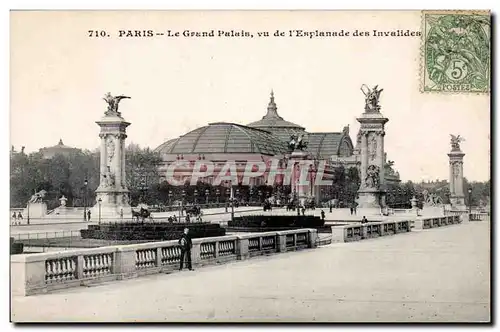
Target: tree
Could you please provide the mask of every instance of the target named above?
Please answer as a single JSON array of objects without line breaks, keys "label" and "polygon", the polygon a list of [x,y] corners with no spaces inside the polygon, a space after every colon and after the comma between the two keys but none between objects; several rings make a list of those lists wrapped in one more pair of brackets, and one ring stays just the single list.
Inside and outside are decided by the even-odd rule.
[{"label": "tree", "polygon": [[[63,195],[68,198],[68,205],[78,206],[82,206],[85,198],[88,206],[92,205],[95,197],[94,192],[98,185],[99,179],[98,158],[98,154],[87,151],[76,151],[68,155],[56,155],[50,159],[46,159],[38,152],[27,155],[23,153],[11,153],[11,175],[10,179],[11,189],[11,206],[16,207],[25,207],[31,196],[42,189],[47,191],[47,195],[45,201],[50,210],[60,205],[59,198]],[[83,189],[83,184],[85,179],[89,180],[86,193]]]},{"label": "tree", "polygon": [[[153,151],[148,148],[144,148],[132,143],[126,149],[126,171],[127,185],[130,192],[130,200],[132,205],[135,205],[142,201],[147,204],[158,204],[161,202],[165,202],[167,200],[160,200],[161,198],[165,198],[165,192],[160,194],[159,189],[159,176],[158,167],[162,164],[162,159],[159,153]],[[162,188],[166,188],[164,185]],[[168,190],[166,194],[168,195]]]}]

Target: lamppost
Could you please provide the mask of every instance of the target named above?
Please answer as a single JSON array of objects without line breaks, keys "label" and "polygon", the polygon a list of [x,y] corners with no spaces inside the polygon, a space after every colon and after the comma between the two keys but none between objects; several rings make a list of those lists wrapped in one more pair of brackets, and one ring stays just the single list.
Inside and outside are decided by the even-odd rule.
[{"label": "lamppost", "polygon": [[141,184],[140,188],[141,192],[141,201],[146,204],[146,194],[148,189],[147,178],[145,177],[143,177],[142,181],[141,179]]},{"label": "lamppost", "polygon": [[208,208],[209,200],[209,191],[207,188],[205,191],[206,200],[206,204]]},{"label": "lamppost", "polygon": [[194,191],[194,205],[198,204],[197,203],[198,190],[196,188]]},{"label": "lamppost", "polygon": [[296,191],[294,191],[294,197],[296,202],[297,216],[300,217],[300,205],[299,198]]},{"label": "lamppost", "polygon": [[217,204],[218,206],[219,204],[220,190],[217,188],[216,190]]},{"label": "lamppost", "polygon": [[262,204],[262,196],[263,194],[261,190],[260,189],[258,193],[259,193],[260,200],[260,204]]},{"label": "lamppost", "polygon": [[183,212],[182,213],[184,202],[184,198],[186,194],[186,192],[183,188],[181,195],[182,196],[181,199],[179,213],[179,222],[181,222],[181,219]]},{"label": "lamppost", "polygon": [[173,195],[172,190],[169,190],[168,196],[169,198],[169,205],[171,209],[172,206],[172,197]]},{"label": "lamppost", "polygon": [[86,178],[84,181],[84,193],[83,197],[84,209],[84,221],[87,221],[86,204],[87,206],[87,189],[88,181]]},{"label": "lamppost", "polygon": [[472,204],[471,206],[472,201],[471,203],[471,197],[472,189],[470,186],[468,189],[468,195],[469,211],[469,221],[471,217],[471,210]]},{"label": "lamppost", "polygon": [[230,199],[231,207],[231,221],[235,222],[234,221],[234,192],[233,187],[231,182],[231,195]]},{"label": "lamppost", "polygon": [[225,211],[227,214],[228,210],[228,204],[230,197],[230,193],[229,189],[226,189],[226,195],[228,196],[228,200],[226,202],[225,207]]},{"label": "lamppost", "polygon": [[98,218],[99,218],[98,221],[99,225],[101,222],[101,206],[102,200],[100,197],[98,200],[99,213]]},{"label": "lamppost", "polygon": [[28,203],[27,206],[27,223],[29,226],[30,222],[30,209],[29,211],[30,207],[30,203]]}]

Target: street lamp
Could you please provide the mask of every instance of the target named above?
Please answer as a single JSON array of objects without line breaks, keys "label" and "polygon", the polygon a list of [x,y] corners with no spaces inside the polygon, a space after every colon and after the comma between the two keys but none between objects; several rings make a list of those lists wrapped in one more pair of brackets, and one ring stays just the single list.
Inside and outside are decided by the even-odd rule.
[{"label": "street lamp", "polygon": [[194,191],[194,203],[196,206],[197,202],[198,191],[196,188]]},{"label": "street lamp", "polygon": [[294,191],[294,195],[296,203],[297,212],[297,216],[300,217],[300,203],[299,198],[296,191]]},{"label": "street lamp", "polygon": [[217,188],[216,190],[217,204],[218,206],[219,202],[220,190]]},{"label": "street lamp", "polygon": [[99,215],[99,220],[98,222],[100,225],[101,221],[101,207],[102,199],[100,198],[98,199]]},{"label": "street lamp", "polygon": [[248,200],[251,205],[253,202],[254,189],[255,188],[251,187],[249,193],[249,195]]},{"label": "street lamp", "polygon": [[231,221],[235,222],[234,221],[234,192],[233,187],[231,182],[231,195],[230,199],[231,207]]},{"label": "street lamp", "polygon": [[29,226],[30,222],[30,209],[29,211],[30,207],[30,203],[28,203],[27,206],[27,223]]},{"label": "street lamp", "polygon": [[86,204],[87,206],[87,189],[88,181],[86,178],[84,181],[84,193],[83,197],[84,205],[84,221],[87,221]]},{"label": "street lamp", "polygon": [[469,196],[468,194],[469,211],[469,220],[471,216],[471,198],[472,188],[470,187],[468,188],[468,192]]},{"label": "street lamp", "polygon": [[205,191],[206,200],[206,204],[208,208],[209,201],[208,203],[209,197],[209,191],[207,188]]},{"label": "street lamp", "polygon": [[184,198],[186,194],[186,192],[183,188],[181,195],[182,195],[181,201],[180,205],[181,204],[179,212],[179,222],[181,221],[182,211],[183,210]]},{"label": "street lamp", "polygon": [[168,196],[169,198],[169,205],[171,209],[172,203],[172,197],[173,195],[172,190],[169,190]]}]

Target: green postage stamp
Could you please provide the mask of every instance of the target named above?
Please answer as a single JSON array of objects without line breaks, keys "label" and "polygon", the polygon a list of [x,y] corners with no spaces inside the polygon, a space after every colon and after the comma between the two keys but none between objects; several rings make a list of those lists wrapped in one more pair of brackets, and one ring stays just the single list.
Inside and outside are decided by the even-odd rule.
[{"label": "green postage stamp", "polygon": [[422,40],[421,91],[426,92],[471,93],[490,93],[491,53],[491,23],[491,13],[487,11],[422,11]]}]

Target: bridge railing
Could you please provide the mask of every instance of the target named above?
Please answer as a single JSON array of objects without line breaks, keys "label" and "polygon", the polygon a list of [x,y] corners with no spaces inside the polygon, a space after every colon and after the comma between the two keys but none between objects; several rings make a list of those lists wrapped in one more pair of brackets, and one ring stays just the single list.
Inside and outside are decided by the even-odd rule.
[{"label": "bridge railing", "polygon": [[405,220],[399,221],[392,221],[370,222],[362,224],[351,224],[339,226],[332,226],[332,242],[351,242],[371,238],[401,233],[405,233],[411,231],[411,221]]},{"label": "bridge railing", "polygon": [[[81,249],[47,253],[11,256],[11,287],[13,295],[23,296],[49,292],[54,290],[87,285],[93,283],[133,278],[143,275],[166,272],[173,272],[179,268],[181,251],[177,241],[166,241],[138,244],[113,246],[89,249]],[[193,239],[193,247],[191,252],[193,267],[221,263],[233,260],[243,260],[254,256],[272,253],[279,253],[306,248],[315,248],[317,243],[317,232],[314,228],[284,231],[248,234],[240,236],[235,235],[197,239]]]},{"label": "bridge railing", "polygon": [[461,223],[460,216],[450,216],[430,218],[425,218],[414,220],[383,221],[379,222],[370,222],[363,224],[350,224],[339,226],[332,226],[332,242],[349,242],[389,235],[410,232],[412,228],[417,229],[425,229]]}]

